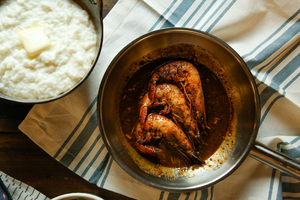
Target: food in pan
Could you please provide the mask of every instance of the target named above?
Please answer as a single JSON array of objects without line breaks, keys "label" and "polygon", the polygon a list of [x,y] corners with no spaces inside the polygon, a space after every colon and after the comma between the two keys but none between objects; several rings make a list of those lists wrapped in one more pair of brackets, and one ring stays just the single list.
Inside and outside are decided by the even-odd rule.
[{"label": "food in pan", "polygon": [[207,68],[203,65],[189,60],[166,60],[159,62],[147,63],[132,76],[128,81],[123,92],[122,98],[120,102],[120,120],[123,131],[128,141],[143,157],[160,166],[175,168],[181,167],[202,166],[206,164],[206,160],[218,149],[226,136],[232,117],[232,113],[231,104],[226,91],[220,80]]},{"label": "food in pan", "polygon": [[138,123],[135,132],[135,136],[137,140],[135,145],[140,152],[154,156],[158,155],[162,153],[162,149],[149,145],[145,145],[143,144],[148,143],[152,140],[164,139],[166,144],[171,148],[189,159],[195,159],[198,163],[202,162],[202,159],[198,156],[194,154],[194,148],[192,144],[191,140],[189,140],[185,133],[171,120],[163,115],[150,113],[147,117],[146,121],[142,123],[144,124]]},{"label": "food in pan", "polygon": [[97,35],[94,25],[87,12],[74,1],[70,0],[55,0],[51,1],[29,0],[5,0],[0,2],[0,91],[7,95],[23,99],[44,99],[54,97],[66,91],[71,88],[83,78],[90,69],[96,54],[96,49]]},{"label": "food in pan", "polygon": [[180,86],[190,104],[191,110],[193,110],[196,119],[202,127],[202,130],[204,133],[207,126],[205,108],[204,98],[201,81],[199,74],[197,70],[191,63],[184,61],[176,61],[165,64],[161,67],[155,71],[151,78],[150,83],[150,99],[153,100],[152,96],[154,95],[156,82],[163,81],[172,81]]},{"label": "food in pan", "polygon": [[142,126],[145,122],[147,117],[148,111],[150,107],[159,106],[163,107],[159,113],[165,115],[169,114],[172,118],[172,120],[182,128],[185,129],[192,144],[194,144],[194,140],[197,142],[203,143],[196,119],[193,116],[192,110],[191,110],[187,100],[183,92],[175,85],[167,83],[166,83],[155,86],[155,91],[151,101],[149,93],[153,92],[153,91],[146,93],[140,102],[140,121]]}]

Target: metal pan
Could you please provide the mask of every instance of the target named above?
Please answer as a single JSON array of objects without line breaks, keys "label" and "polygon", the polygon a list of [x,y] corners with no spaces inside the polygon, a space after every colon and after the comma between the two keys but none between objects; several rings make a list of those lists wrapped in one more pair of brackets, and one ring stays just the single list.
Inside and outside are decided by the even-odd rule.
[{"label": "metal pan", "polygon": [[[260,108],[259,97],[254,78],[243,60],[228,44],[213,36],[203,32],[191,29],[181,28],[172,28],[155,31],[144,35],[128,44],[114,59],[109,66],[104,76],[99,89],[97,110],[98,108],[98,121],[101,134],[105,144],[108,150],[117,163],[129,174],[136,179],[145,184],[162,190],[182,192],[203,189],[213,185],[227,177],[235,171],[242,163],[249,154],[260,160],[284,172],[299,178],[300,174],[299,162],[286,156],[274,151],[255,141],[260,123]],[[158,176],[150,175],[140,168],[132,158],[128,149],[124,147],[124,136],[121,129],[118,114],[118,100],[120,97],[120,92],[126,81],[126,76],[129,76],[137,70],[132,67],[132,63],[138,63],[141,59],[151,55],[151,52],[177,44],[186,44],[200,46],[221,62],[220,69],[211,69],[214,71],[220,71],[225,74],[225,78],[229,83],[234,93],[234,107],[236,120],[235,133],[235,143],[230,149],[229,155],[224,163],[217,169],[211,170],[206,168],[205,170],[197,172],[191,177],[177,177],[173,180],[168,180]],[[172,50],[165,54],[172,54]]]}]

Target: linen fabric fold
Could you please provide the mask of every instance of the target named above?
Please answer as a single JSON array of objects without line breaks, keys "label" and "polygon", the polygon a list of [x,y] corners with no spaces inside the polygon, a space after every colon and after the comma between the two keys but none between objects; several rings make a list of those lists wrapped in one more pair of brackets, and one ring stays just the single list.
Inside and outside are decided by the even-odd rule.
[{"label": "linen fabric fold", "polygon": [[300,67],[300,3],[296,0],[285,1],[275,0],[258,0],[248,1],[226,0],[216,0],[212,1],[201,0],[120,0],[104,20],[104,38],[103,45],[98,63],[88,79],[76,90],[62,99],[49,103],[35,105],[18,128],[23,132],[50,155],[75,173],[92,183],[96,184],[100,187],[137,199],[262,199],[293,198],[300,197],[299,181],[275,170],[249,157],[243,163],[232,175],[214,186],[206,189],[188,193],[175,193],[158,190],[142,184],[131,177],[120,168],[108,153],[103,142],[97,126],[97,119],[96,106],[98,89],[103,75],[110,63],[122,48],[141,35],[159,29],[175,27],[184,27],[196,29],[212,34],[226,42],[236,51],[240,54],[255,77],[259,92],[261,103],[261,123],[257,139],[265,144],[277,149],[292,157],[299,159],[300,155],[300,81],[299,77]]}]

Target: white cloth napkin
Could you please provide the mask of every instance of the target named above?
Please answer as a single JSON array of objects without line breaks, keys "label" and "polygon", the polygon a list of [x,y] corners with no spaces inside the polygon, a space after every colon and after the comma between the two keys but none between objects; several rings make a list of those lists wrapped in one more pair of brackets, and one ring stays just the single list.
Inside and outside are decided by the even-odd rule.
[{"label": "white cloth napkin", "polygon": [[100,57],[96,67],[86,82],[71,94],[57,101],[45,104],[35,105],[19,128],[37,144],[53,157],[70,169],[85,179],[101,187],[138,199],[265,199],[300,198],[300,184],[298,180],[289,177],[249,157],[245,161],[232,175],[210,188],[189,193],[173,193],[157,190],[137,182],[122,170],[113,160],[105,148],[97,126],[96,111],[96,98],[101,79],[107,67],[119,51],[126,45],[138,37],[148,32],[159,29],[173,27],[186,27],[201,30],[214,35],[225,41],[242,56],[256,79],[261,101],[261,124],[257,139],[265,144],[278,149],[290,156],[299,159],[300,155],[300,80],[299,76],[300,50],[300,5],[298,0],[254,0],[250,1],[220,0],[120,0],[104,20],[104,42]]}]

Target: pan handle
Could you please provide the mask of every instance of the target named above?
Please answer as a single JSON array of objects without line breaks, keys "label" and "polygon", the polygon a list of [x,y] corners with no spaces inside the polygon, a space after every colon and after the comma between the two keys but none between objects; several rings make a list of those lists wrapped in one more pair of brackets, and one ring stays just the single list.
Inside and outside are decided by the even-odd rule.
[{"label": "pan handle", "polygon": [[261,162],[270,166],[299,180],[300,180],[300,162],[280,152],[270,148],[263,144],[259,142],[255,141],[255,142],[250,152],[250,156]]}]

